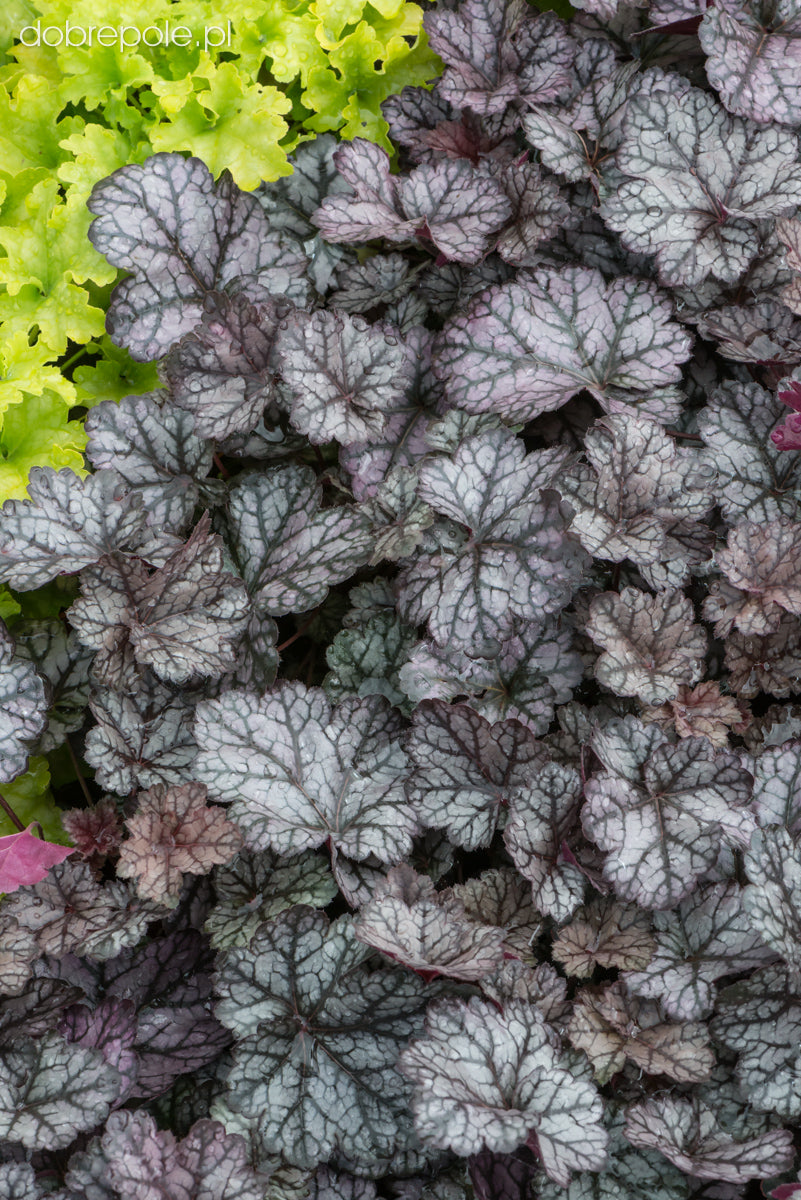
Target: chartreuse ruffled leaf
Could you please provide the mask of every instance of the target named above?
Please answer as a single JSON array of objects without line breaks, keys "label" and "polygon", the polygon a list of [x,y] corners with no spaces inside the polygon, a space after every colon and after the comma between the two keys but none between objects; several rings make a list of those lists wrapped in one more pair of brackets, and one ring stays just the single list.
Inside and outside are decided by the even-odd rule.
[{"label": "chartreuse ruffled leaf", "polygon": [[12,405],[23,403],[26,397],[42,396],[46,389],[63,400],[67,406],[78,403],[76,386],[49,360],[53,357],[47,346],[39,342],[31,345],[25,332],[19,331],[4,339],[0,348],[0,416]]},{"label": "chartreuse ruffled leaf", "polygon": [[157,151],[186,150],[203,159],[216,176],[226,169],[231,170],[240,186],[247,189],[254,189],[264,180],[291,173],[286,147],[281,144],[290,130],[285,118],[291,109],[291,101],[275,86],[248,85],[233,64],[226,62],[216,66],[210,61],[196,75],[199,85],[180,108],[168,114],[166,120],[153,128],[150,140]]},{"label": "chartreuse ruffled leaf", "polygon": [[6,413],[0,433],[0,501],[23,498],[28,494],[27,489],[30,472],[34,467],[50,467],[58,470],[67,466],[80,475],[85,474],[82,450],[86,443],[86,436],[82,423],[68,418],[68,409],[61,398],[48,390],[41,396],[26,396],[21,404],[16,405]]},{"label": "chartreuse ruffled leaf", "polygon": [[80,129],[80,121],[74,116],[60,116],[65,104],[47,77],[34,74],[23,74],[12,90],[0,85],[0,157],[4,170],[15,174],[29,168],[46,168],[52,172],[68,157],[68,153],[60,147],[60,141]]}]

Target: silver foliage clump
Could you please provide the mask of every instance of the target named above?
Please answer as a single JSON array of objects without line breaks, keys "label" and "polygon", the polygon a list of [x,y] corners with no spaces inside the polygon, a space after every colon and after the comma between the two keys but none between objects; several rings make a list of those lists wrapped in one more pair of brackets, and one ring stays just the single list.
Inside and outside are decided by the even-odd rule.
[{"label": "silver foliage clump", "polygon": [[[87,417],[87,475],[40,468],[0,520],[0,721],[0,789],[27,805],[51,752],[55,797],[75,847],[67,859],[0,900],[0,1197],[111,1200],[670,1200],[794,1195],[801,1107],[801,356],[801,0],[579,0],[569,23],[518,0],[451,0],[426,12],[427,35],[445,68],[434,88],[408,87],[383,106],[397,158],[360,137],[339,146],[330,134],[299,147],[292,177],[247,194],[182,153],[159,153],[98,183],[89,200],[91,242],[126,276],[111,295],[108,333],[134,360],[158,360],[160,387],[96,406]],[[83,769],[85,797],[63,778],[70,752]]]}]

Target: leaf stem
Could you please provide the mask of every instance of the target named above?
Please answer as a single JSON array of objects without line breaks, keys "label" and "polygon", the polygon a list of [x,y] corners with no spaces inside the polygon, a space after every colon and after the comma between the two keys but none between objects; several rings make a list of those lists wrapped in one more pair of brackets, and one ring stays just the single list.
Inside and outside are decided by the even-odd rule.
[{"label": "leaf stem", "polygon": [[63,374],[79,360],[87,354],[88,350],[88,346],[82,346],[66,360],[67,361],[60,365],[59,370]]},{"label": "leaf stem", "polygon": [[75,753],[68,735],[65,740],[71,762],[82,791],[87,803],[91,808],[93,801]]},{"label": "leaf stem", "polygon": [[292,636],[276,647],[276,652],[280,653],[304,634],[318,614],[318,608],[315,608],[306,620],[302,624]]},{"label": "leaf stem", "polygon": [[0,793],[0,807],[2,808],[18,830],[24,833],[25,827],[13,809],[3,796]]}]

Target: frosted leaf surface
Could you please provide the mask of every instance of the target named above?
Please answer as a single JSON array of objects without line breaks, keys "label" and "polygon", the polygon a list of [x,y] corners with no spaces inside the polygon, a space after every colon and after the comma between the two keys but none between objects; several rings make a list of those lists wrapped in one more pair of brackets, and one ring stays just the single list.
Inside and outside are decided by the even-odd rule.
[{"label": "frosted leaf surface", "polygon": [[359,861],[375,854],[381,862],[395,863],[407,855],[418,823],[404,789],[410,766],[400,740],[401,720],[382,697],[348,698],[334,710],[322,690],[286,681],[260,699],[252,693],[231,690],[218,699],[198,704],[195,733],[200,749],[194,768],[196,776],[208,786],[210,797],[231,803],[230,815],[252,850],[272,849],[282,854],[294,854],[329,843],[334,850]]}]

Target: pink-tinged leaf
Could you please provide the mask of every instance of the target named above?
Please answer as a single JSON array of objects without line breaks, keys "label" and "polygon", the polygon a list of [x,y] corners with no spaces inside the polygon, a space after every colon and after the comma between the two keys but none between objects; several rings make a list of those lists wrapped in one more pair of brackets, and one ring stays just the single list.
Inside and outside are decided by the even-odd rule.
[{"label": "pink-tinged leaf", "polygon": [[779,387],[778,396],[781,401],[796,412],[801,414],[801,382],[787,379],[785,388]]},{"label": "pink-tinged leaf", "polygon": [[771,432],[771,440],[781,450],[794,450],[801,449],[801,382],[794,380],[783,380],[777,394],[780,401],[795,411],[786,417],[785,421]]},{"label": "pink-tinged leaf", "polygon": [[36,883],[44,879],[50,867],[61,862],[73,853],[73,848],[47,842],[32,834],[30,825],[26,830],[0,838],[0,892],[12,892],[22,886]]},{"label": "pink-tinged leaf", "polygon": [[801,1182],[781,1184],[770,1193],[772,1200],[797,1200],[801,1195]]}]

